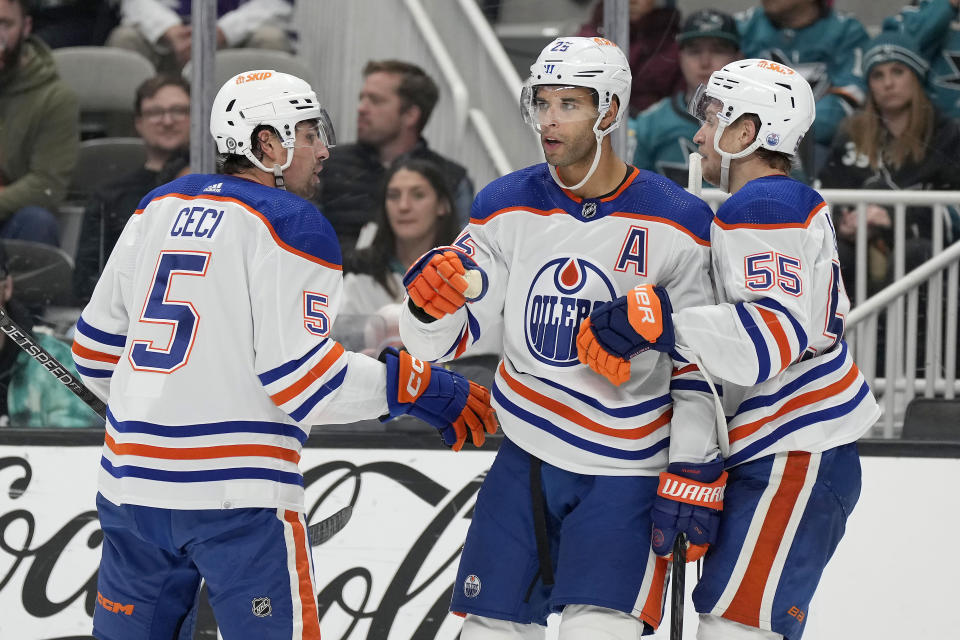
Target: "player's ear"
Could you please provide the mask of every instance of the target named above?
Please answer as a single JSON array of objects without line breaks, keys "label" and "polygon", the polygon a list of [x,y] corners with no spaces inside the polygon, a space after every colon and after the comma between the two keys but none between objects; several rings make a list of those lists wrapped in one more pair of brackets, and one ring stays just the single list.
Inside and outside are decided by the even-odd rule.
[{"label": "player's ear", "polygon": [[620,108],[618,96],[614,96],[608,109],[602,120],[601,119],[600,129],[603,130],[607,129],[615,120]]}]

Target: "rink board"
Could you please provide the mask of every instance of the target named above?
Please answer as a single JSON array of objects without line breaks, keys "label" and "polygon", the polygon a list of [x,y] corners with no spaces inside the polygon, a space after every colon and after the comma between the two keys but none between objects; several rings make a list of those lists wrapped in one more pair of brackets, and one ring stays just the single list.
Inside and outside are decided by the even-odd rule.
[{"label": "rink board", "polygon": [[[358,640],[455,639],[461,619],[445,614],[459,554],[481,479],[495,455],[492,450],[452,453],[445,450],[414,449],[330,448],[304,448],[301,466],[304,471],[309,521],[314,522],[353,502],[354,517],[343,531],[314,551],[324,640]],[[845,636],[878,640],[944,638],[953,632],[952,595],[960,563],[942,534],[960,530],[960,519],[953,487],[960,486],[960,458],[904,458],[864,456],[864,491],[844,538],[811,607],[805,640],[826,640]],[[89,639],[101,540],[94,504],[100,447],[0,445],[0,638],[24,640]],[[695,620],[688,598],[686,638],[694,638]],[[687,582],[691,589],[697,577],[691,568]],[[665,626],[654,638],[668,637]]]}]

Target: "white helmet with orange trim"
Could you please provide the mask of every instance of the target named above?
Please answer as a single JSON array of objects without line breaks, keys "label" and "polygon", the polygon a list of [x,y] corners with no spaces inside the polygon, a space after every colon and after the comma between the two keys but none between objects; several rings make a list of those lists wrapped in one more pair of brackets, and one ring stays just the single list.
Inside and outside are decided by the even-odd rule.
[{"label": "white helmet with orange trim", "polygon": [[[712,74],[706,85],[700,85],[689,104],[689,113],[702,122],[706,119],[708,110],[717,112],[718,125],[714,139],[714,147],[721,157],[721,185],[724,190],[728,188],[730,160],[745,157],[760,147],[790,155],[796,155],[802,139],[814,121],[816,107],[812,89],[802,75],[784,64],[762,59],[746,59],[730,63]],[[726,127],[744,114],[755,114],[760,118],[760,125],[755,140],[739,153],[729,153],[720,148],[720,139]]]},{"label": "white helmet with orange trim", "polygon": [[[554,167],[550,166],[551,175],[560,187],[574,190],[582,186],[590,178],[599,162],[601,138],[612,132],[626,119],[631,91],[632,78],[628,62],[622,50],[611,41],[598,37],[562,37],[554,40],[544,48],[530,69],[531,75],[523,84],[520,100],[521,112],[524,119],[537,133],[541,132],[536,87],[547,85],[558,87],[582,87],[592,89],[597,95],[597,108],[593,128],[597,143],[593,165],[579,185],[565,186],[560,180]],[[615,95],[619,103],[616,119],[605,129],[600,129],[600,124],[610,108]]]},{"label": "white helmet with orange trim", "polygon": [[[213,103],[210,119],[210,129],[220,153],[242,155],[263,171],[278,173],[290,166],[293,157],[297,124],[304,121],[315,121],[321,141],[328,148],[335,146],[335,133],[328,114],[307,82],[294,76],[272,70],[252,70],[237,75],[226,81],[219,91]],[[281,166],[267,168],[253,152],[251,136],[259,125],[268,125],[275,130],[287,152],[286,162]]]}]

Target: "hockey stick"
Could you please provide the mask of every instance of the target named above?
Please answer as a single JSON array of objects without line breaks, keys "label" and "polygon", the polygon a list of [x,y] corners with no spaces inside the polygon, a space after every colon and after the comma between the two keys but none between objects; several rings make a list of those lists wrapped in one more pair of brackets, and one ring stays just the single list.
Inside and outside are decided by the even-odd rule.
[{"label": "hockey stick", "polygon": [[55,377],[102,418],[106,421],[106,405],[65,368],[59,361],[36,342],[32,336],[17,325],[9,316],[4,309],[0,308],[0,330],[20,348]]},{"label": "hockey stick", "polygon": [[[36,342],[34,338],[15,323],[3,308],[0,308],[0,330],[20,348],[55,377],[102,418],[106,421],[106,405],[74,376],[52,355]],[[312,547],[322,544],[344,527],[352,516],[352,507],[347,506],[331,516],[308,527],[308,536]]]},{"label": "hockey stick", "polygon": [[681,532],[675,539],[672,554],[671,600],[671,615],[670,640],[682,640],[683,634],[683,625],[685,594],[686,548],[686,536]]},{"label": "hockey stick", "polygon": [[352,515],[352,506],[348,505],[332,515],[323,520],[308,527],[308,536],[311,547],[321,545],[342,529],[349,521]]}]

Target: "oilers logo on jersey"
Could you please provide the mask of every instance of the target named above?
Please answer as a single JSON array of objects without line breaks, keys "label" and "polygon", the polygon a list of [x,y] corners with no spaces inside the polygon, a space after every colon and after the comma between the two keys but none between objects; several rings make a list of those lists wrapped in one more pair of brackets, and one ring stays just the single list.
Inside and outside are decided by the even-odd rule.
[{"label": "oilers logo on jersey", "polygon": [[578,364],[576,338],[580,323],[589,315],[596,304],[609,301],[618,296],[610,279],[601,267],[584,258],[565,256],[550,260],[536,274],[532,280],[527,296],[525,310],[526,343],[532,355],[542,362],[557,367],[570,367]]}]

